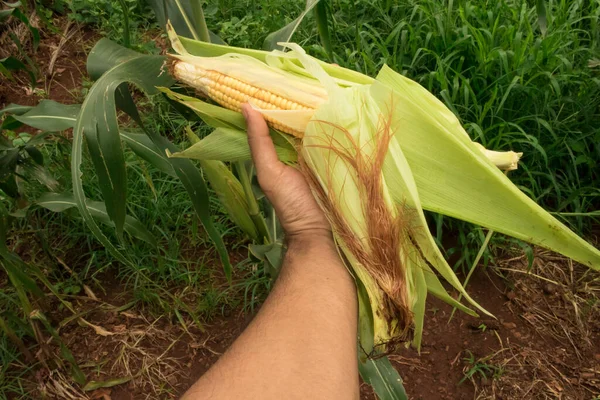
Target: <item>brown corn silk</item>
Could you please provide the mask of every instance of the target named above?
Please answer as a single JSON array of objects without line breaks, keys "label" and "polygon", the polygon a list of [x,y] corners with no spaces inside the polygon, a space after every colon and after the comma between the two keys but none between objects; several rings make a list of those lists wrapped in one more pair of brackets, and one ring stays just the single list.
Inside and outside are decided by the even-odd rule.
[{"label": "brown corn silk", "polygon": [[[367,237],[359,238],[349,225],[339,206],[340,200],[334,191],[325,192],[318,178],[302,157],[298,160],[300,167],[332,226],[338,241],[343,242],[344,246],[356,259],[375,281],[383,293],[383,307],[374,311],[378,317],[387,321],[389,337],[394,341],[410,340],[413,321],[412,305],[406,283],[407,265],[407,257],[414,255],[414,244],[410,238],[417,232],[414,222],[415,212],[404,205],[396,205],[391,208],[384,195],[382,167],[388,151],[389,142],[394,138],[389,118],[381,116],[378,123],[378,128],[372,139],[375,151],[370,154],[365,153],[350,132],[344,128],[325,121],[315,120],[310,123],[320,126],[322,144],[314,144],[310,146],[331,150],[351,168],[356,176],[363,206],[361,217],[366,221]],[[351,145],[340,145],[328,131],[340,131]],[[330,186],[333,177],[329,174],[326,185]],[[377,344],[392,347],[390,342]]]}]

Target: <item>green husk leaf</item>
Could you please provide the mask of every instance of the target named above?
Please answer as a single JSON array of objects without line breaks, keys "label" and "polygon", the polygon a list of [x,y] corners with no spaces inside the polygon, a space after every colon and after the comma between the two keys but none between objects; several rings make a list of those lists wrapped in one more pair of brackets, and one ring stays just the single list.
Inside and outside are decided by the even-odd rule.
[{"label": "green husk leaf", "polygon": [[[238,129],[226,128],[218,128],[203,139],[183,151],[171,154],[170,157],[187,158],[202,160],[217,160],[229,162],[246,161],[251,159],[251,155],[246,132]],[[282,162],[291,163],[297,161],[297,152],[292,148],[290,149],[289,143],[278,134],[272,131],[272,136],[274,140],[277,154]]]},{"label": "green husk leaf", "polygon": [[[396,136],[414,176],[423,208],[479,225],[558,252],[594,269],[600,269],[600,252],[553,217],[522,192],[499,170],[490,162],[466,136],[455,116],[440,103],[422,95],[424,88],[413,91],[406,90],[407,79],[384,66],[377,78],[383,86],[393,89],[392,101],[394,106],[393,117],[398,125],[411,127],[408,129],[398,129]],[[379,101],[390,102],[389,95],[380,90]],[[396,197],[396,201],[401,202],[401,198]],[[419,84],[411,83],[412,88]]]},{"label": "green husk leaf", "polygon": [[157,89],[163,93],[169,98],[182,104],[191,109],[209,125],[215,128],[236,128],[244,130],[246,127],[245,120],[242,114],[238,112],[230,110],[220,106],[211,104],[196,98],[178,93],[164,87],[158,87]]}]

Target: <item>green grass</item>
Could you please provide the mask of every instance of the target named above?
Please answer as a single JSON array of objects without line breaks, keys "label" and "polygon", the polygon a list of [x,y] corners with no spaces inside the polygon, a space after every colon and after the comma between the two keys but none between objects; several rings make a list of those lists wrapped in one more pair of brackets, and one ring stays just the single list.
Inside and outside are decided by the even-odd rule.
[{"label": "green grass", "polygon": [[20,355],[18,351],[4,336],[0,336],[0,399],[21,399],[28,398],[27,394],[28,389],[24,387],[25,383],[26,375],[32,367],[25,364],[20,360]]}]

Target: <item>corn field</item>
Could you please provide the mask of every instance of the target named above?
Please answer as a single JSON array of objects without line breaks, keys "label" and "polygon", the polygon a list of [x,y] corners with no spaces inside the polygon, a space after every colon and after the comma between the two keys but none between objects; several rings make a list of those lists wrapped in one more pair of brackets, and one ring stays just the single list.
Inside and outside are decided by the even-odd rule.
[{"label": "corn field", "polygon": [[0,399],[174,398],[181,395],[227,348],[259,308],[277,278],[286,249],[285,232],[257,180],[241,108],[246,103],[265,116],[279,160],[301,171],[332,228],[336,246],[357,287],[359,307],[358,362],[362,382],[360,398],[595,398],[600,396],[600,243],[598,239],[600,193],[600,1],[382,1],[313,0],[303,1],[87,0],[31,0],[0,6],[0,191],[1,201],[0,291]]}]

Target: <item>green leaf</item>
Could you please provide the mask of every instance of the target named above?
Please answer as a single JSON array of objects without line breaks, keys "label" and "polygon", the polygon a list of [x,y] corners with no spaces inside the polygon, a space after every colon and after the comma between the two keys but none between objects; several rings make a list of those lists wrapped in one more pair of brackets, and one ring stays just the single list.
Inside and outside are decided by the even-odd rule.
[{"label": "green leaf", "polygon": [[600,269],[600,252],[553,217],[522,192],[477,149],[452,113],[424,88],[384,66],[377,78],[383,85],[393,89],[393,96],[378,100],[393,104],[394,110],[393,117],[403,126],[410,126],[410,129],[399,129],[396,135],[414,176],[423,208],[479,225],[558,252],[594,269]]},{"label": "green leaf", "polygon": [[359,311],[358,325],[359,353],[359,362],[366,362],[368,355],[372,353],[374,346],[374,321],[372,308],[367,289],[361,280],[355,275],[355,280],[357,288]]},{"label": "green leaf", "polygon": [[252,240],[257,240],[259,236],[257,229],[249,213],[248,204],[244,191],[240,182],[222,161],[204,160],[201,164],[202,169],[211,186],[218,196],[221,203],[224,207],[235,224],[243,230]]},{"label": "green leaf", "polygon": [[[71,194],[45,193],[37,199],[36,204],[54,212],[62,212],[66,210],[77,206],[76,202]],[[139,220],[131,216],[126,216],[124,230],[134,237],[144,241],[156,247],[157,243],[154,237]],[[114,226],[107,213],[105,204],[98,201],[86,200],[86,206],[92,216],[108,226]]]},{"label": "green leaf", "polygon": [[275,50],[273,49],[283,50],[283,47],[278,45],[277,43],[282,42],[290,42],[293,35],[305,17],[317,4],[320,0],[307,0],[306,3],[305,10],[294,20],[282,28],[276,31],[269,34],[265,40],[263,44],[263,48],[267,50]]},{"label": "green leaf", "polygon": [[359,371],[362,378],[365,382],[371,385],[380,400],[408,400],[402,379],[387,357],[382,357],[374,360],[370,358],[363,363],[359,359]]},{"label": "green leaf", "polygon": [[32,36],[32,40],[34,51],[37,51],[38,45],[39,47],[40,37],[39,30],[32,26],[27,16],[18,8],[14,8],[12,15],[20,20],[27,26]]},{"label": "green leaf", "polygon": [[158,87],[158,89],[170,99],[178,102],[193,110],[201,118],[209,125],[215,128],[236,128],[245,130],[246,128],[245,120],[242,114],[220,106],[214,105],[193,97],[184,95],[163,87]]},{"label": "green leaf", "polygon": [[328,4],[326,0],[320,0],[317,4],[314,12],[317,28],[322,45],[329,57],[330,62],[333,58],[333,54],[331,41],[331,37],[329,32],[328,11]]},{"label": "green leaf", "polygon": [[[88,225],[111,253],[121,261],[129,263],[127,257],[118,251],[98,228],[90,214],[85,211],[85,196],[82,188],[80,167],[82,162],[82,143],[84,129],[94,128],[89,122],[95,115],[96,104],[111,91],[117,94],[114,103],[106,104],[104,108],[118,106],[129,114],[151,139],[160,153],[171,152],[178,152],[179,148],[155,131],[145,128],[130,94],[122,84],[131,82],[149,94],[157,93],[156,86],[170,87],[174,80],[163,70],[165,58],[158,56],[143,56],[103,39],[96,44],[88,60],[88,70],[96,74],[104,73],[91,89],[84,103],[74,131],[72,161],[72,173],[75,199]],[[229,258],[227,249],[224,244],[220,232],[215,228],[210,214],[208,189],[199,169],[189,160],[181,159],[168,159],[189,195],[193,206],[203,225],[214,244],[220,256],[226,276],[230,279],[232,267]]]},{"label": "green leaf", "polygon": [[[230,46],[213,41],[210,43],[192,39],[190,37],[186,37],[180,33],[179,39],[185,48],[190,54],[198,56],[204,56],[208,57],[213,56],[218,56],[233,52],[240,54],[244,54],[253,57],[262,61],[266,61],[266,55],[270,52],[263,50],[241,48]],[[178,33],[179,31],[175,28]]]},{"label": "green leaf", "polygon": [[10,174],[14,173],[19,158],[20,148],[14,148],[3,152],[0,156],[0,181],[7,179]]},{"label": "green leaf", "polygon": [[250,253],[253,258],[264,263],[267,272],[272,280],[277,278],[282,263],[285,251],[283,244],[279,242],[264,245],[250,244],[248,248]]},{"label": "green leaf", "polygon": [[12,174],[4,180],[5,181],[0,182],[0,190],[1,190],[8,196],[14,199],[20,197],[19,189],[17,184],[16,181],[16,175]]},{"label": "green leaf", "polygon": [[155,56],[143,56],[115,44],[103,38],[93,48],[88,59],[88,70],[91,75],[98,75],[102,69],[114,63],[115,65],[103,74],[91,88],[83,104],[73,132],[72,174],[74,197],[82,216],[94,234],[114,256],[123,262],[128,263],[127,257],[117,249],[101,231],[87,208],[85,195],[82,185],[82,173],[80,169],[82,159],[83,137],[87,137],[87,142],[98,177],[109,217],[114,222],[117,235],[121,236],[125,222],[126,180],[125,165],[117,121],[115,93],[122,83],[131,82],[147,93],[155,93],[154,84],[169,85],[172,81],[168,74],[161,73],[165,57]]},{"label": "green leaf", "polygon": [[0,116],[6,113],[17,115],[21,115],[25,113],[34,108],[35,107],[28,106],[24,106],[12,103],[7,106],[4,109],[0,110]]},{"label": "green leaf", "polygon": [[9,71],[22,70],[28,70],[26,65],[22,62],[13,56],[8,57],[0,60],[0,65],[2,69],[1,71],[8,79],[13,80],[13,78]]},{"label": "green leaf", "polygon": [[546,35],[547,27],[547,14],[545,0],[537,0],[536,3],[536,9],[538,16],[538,24],[543,37]]},{"label": "green leaf", "polygon": [[164,28],[169,20],[178,34],[184,36],[207,42],[212,42],[222,44],[226,43],[216,35],[208,30],[202,9],[202,2],[198,0],[147,0],[154,11],[160,26]]},{"label": "green leaf", "polygon": [[43,165],[44,164],[44,160],[43,155],[40,150],[33,146],[27,146],[26,145],[25,150],[34,161],[35,162],[39,165]]},{"label": "green leaf", "polygon": [[173,177],[178,177],[167,157],[154,143],[145,133],[121,132],[121,139],[140,157],[161,171]]},{"label": "green leaf", "polygon": [[[183,151],[169,155],[170,157],[187,158],[202,160],[215,160],[231,162],[240,161],[246,161],[251,159],[251,155],[246,132],[238,129],[224,128],[218,128],[203,139]],[[272,131],[272,136],[274,140],[276,151],[280,160],[289,163],[296,162],[297,158],[297,152],[277,133]]]},{"label": "green leaf", "polygon": [[[37,106],[20,115],[15,115],[14,118],[22,123],[43,131],[60,131],[72,128],[74,127],[81,108],[81,105],[64,105],[51,100],[42,100]],[[22,111],[18,108],[15,108],[14,111]],[[8,112],[15,112],[9,110]]]}]

